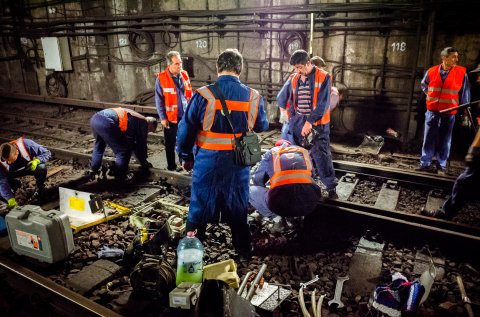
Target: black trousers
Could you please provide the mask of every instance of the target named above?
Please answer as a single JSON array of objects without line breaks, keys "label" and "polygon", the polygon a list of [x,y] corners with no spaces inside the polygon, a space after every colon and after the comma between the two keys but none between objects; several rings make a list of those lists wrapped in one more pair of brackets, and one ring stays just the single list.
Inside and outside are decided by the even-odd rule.
[{"label": "black trousers", "polygon": [[169,128],[164,128],[164,136],[165,148],[167,163],[167,169],[172,171],[176,169],[177,165],[176,164],[175,150],[178,124],[169,122]]}]

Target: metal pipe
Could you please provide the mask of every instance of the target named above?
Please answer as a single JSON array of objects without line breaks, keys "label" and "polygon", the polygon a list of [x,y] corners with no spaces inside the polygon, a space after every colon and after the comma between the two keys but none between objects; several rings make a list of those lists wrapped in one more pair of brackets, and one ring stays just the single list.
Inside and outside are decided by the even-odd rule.
[{"label": "metal pipe", "polygon": [[310,13],[310,31],[309,48],[309,52],[308,52],[310,57],[312,56],[313,52],[313,43],[314,25],[314,13]]},{"label": "metal pipe", "polygon": [[237,292],[238,295],[242,296],[243,291],[248,281],[248,280],[252,273],[250,270],[249,272],[247,272]]},{"label": "metal pipe", "polygon": [[267,266],[264,262],[261,267],[254,280],[249,290],[248,291],[246,299],[250,301],[254,294],[256,287],[256,286],[260,281],[265,271],[266,271]]},{"label": "metal pipe", "polygon": [[456,276],[457,283],[459,287],[461,295],[462,301],[464,302],[464,306],[466,310],[469,317],[474,317],[474,314],[472,308],[470,304],[470,300],[467,295],[466,292],[463,282],[462,277],[459,275]]}]

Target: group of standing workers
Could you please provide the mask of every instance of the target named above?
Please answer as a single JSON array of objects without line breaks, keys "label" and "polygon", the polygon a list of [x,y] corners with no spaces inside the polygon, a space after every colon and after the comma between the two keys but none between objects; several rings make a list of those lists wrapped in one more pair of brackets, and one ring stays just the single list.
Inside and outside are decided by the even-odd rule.
[{"label": "group of standing workers", "polygon": [[[249,258],[251,249],[251,237],[247,219],[248,202],[266,217],[278,216],[287,217],[303,216],[314,211],[322,195],[315,178],[319,178],[325,187],[328,197],[335,200],[337,184],[330,149],[330,113],[338,104],[342,92],[332,87],[332,77],[323,69],[326,63],[319,57],[311,58],[305,50],[296,50],[289,60],[295,71],[289,77],[276,98],[285,126],[282,130],[283,139],[264,155],[253,175],[253,185],[249,187],[251,167],[235,164],[234,159],[234,136],[241,139],[248,131],[263,132],[269,127],[264,107],[264,100],[257,91],[241,83],[239,78],[243,68],[243,56],[235,49],[228,49],[219,54],[216,64],[218,78],[216,82],[193,91],[188,74],[183,70],[180,53],[172,51],[167,54],[167,68],[157,75],[155,86],[155,103],[164,132],[167,169],[171,171],[193,170],[190,204],[186,227],[187,231],[197,231],[197,237],[204,240],[207,223],[225,222],[230,225],[233,244],[240,258]],[[445,48],[441,54],[443,63],[429,69],[422,81],[422,89],[427,95],[427,112],[420,170],[430,169],[432,158],[436,156],[440,172],[445,170],[449,153],[455,110],[445,114],[438,112],[470,100],[468,81],[465,68],[456,65],[458,54],[453,48]],[[147,158],[147,134],[156,130],[157,120],[122,107],[98,111],[90,120],[95,142],[88,177],[95,177],[102,165],[102,158],[107,144],[115,153],[115,163],[110,169],[110,174],[121,180],[125,180],[132,151],[144,170],[152,167]],[[45,163],[51,158],[50,151],[30,140],[22,138],[1,145],[0,194],[10,207],[15,206],[14,192],[20,185],[14,178],[28,174],[34,175],[37,182],[36,196],[41,196],[45,187],[46,170]],[[479,158],[480,138],[478,135],[469,153],[471,161],[478,165]],[[478,167],[471,166],[464,174],[463,183],[476,179]],[[448,208],[461,205],[464,195],[455,195],[445,204]],[[230,113],[231,125],[222,107],[222,100]],[[177,166],[176,150],[179,162],[184,166]],[[456,191],[463,186],[461,180]]]}]

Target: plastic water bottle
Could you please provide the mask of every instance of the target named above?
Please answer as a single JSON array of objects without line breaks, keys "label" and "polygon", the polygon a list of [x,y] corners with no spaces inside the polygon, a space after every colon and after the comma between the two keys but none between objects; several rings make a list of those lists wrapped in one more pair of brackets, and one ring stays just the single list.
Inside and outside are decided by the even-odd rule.
[{"label": "plastic water bottle", "polygon": [[177,266],[176,285],[178,286],[182,282],[202,283],[203,269],[203,257],[204,249],[200,240],[194,236],[196,232],[187,232],[187,236],[181,239],[177,248]]}]

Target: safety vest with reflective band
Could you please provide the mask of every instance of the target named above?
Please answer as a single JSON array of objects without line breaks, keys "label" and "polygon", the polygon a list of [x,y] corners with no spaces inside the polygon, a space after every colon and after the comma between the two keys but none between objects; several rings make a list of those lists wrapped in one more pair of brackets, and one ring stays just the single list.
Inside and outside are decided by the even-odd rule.
[{"label": "safety vest with reflective band", "polygon": [[[167,66],[167,69],[157,74],[157,78],[159,79],[163,92],[165,108],[168,121],[173,123],[177,123],[178,109],[178,98],[176,92],[175,85]],[[187,103],[189,102],[192,96],[192,87],[187,72],[182,70],[181,75],[184,85],[184,93]]]},{"label": "safety vest with reflective band", "polygon": [[[463,84],[466,72],[466,68],[459,66],[454,66],[449,72],[444,82],[440,74],[440,69],[441,65],[437,65],[428,69],[428,76],[430,80],[427,93],[426,104],[428,110],[436,112],[453,107],[458,106],[459,102],[459,96],[458,94]],[[447,113],[451,114],[456,114],[458,110],[454,110]]]},{"label": "safety vest with reflective band", "polygon": [[[312,163],[308,151],[301,147],[287,146],[289,147],[279,146],[280,147],[275,147],[271,150],[274,175],[270,179],[270,189],[280,186],[290,184],[298,184],[302,183],[307,184],[314,182],[311,176],[312,174]],[[282,170],[281,164],[282,156],[285,159],[290,159],[288,155],[299,156],[304,159],[306,169]]]},{"label": "safety vest with reflective band", "polygon": [[[313,96],[312,109],[316,109],[318,98],[318,94],[323,83],[328,73],[321,69],[315,66],[315,80],[314,85]],[[292,91],[293,99],[293,106],[296,107],[296,94],[297,86],[300,75],[296,72],[291,78]],[[327,107],[321,119],[316,121],[314,125],[326,124],[330,122],[330,108],[328,104]]]},{"label": "safety vest with reflective band", "polygon": [[[215,98],[210,89],[205,86],[198,89],[197,91],[201,96],[207,100],[207,103],[203,120],[202,129],[197,133],[196,145],[202,148],[210,150],[234,150],[234,133],[219,133],[210,131],[215,119],[216,110],[222,110],[222,106],[220,100]],[[247,114],[249,131],[253,130],[257,116],[260,98],[260,94],[255,90],[250,88],[250,94],[249,101],[243,101],[225,100],[228,110],[233,111],[245,112]],[[235,137],[240,138],[244,134],[241,132],[235,134]]]},{"label": "safety vest with reflective band", "polygon": [[146,120],[147,119],[143,116],[132,110],[124,108],[119,107],[117,108],[112,108],[116,113],[118,117],[119,121],[119,127],[122,132],[126,132],[128,127],[128,114],[130,114],[140,119]]},{"label": "safety vest with reflective band", "polygon": [[[24,139],[23,137],[19,138],[20,139],[10,141],[9,143],[16,145],[16,146],[18,149],[20,154],[26,161],[30,161],[31,160],[30,155],[27,150],[24,143]],[[10,170],[10,165],[5,161],[1,160],[0,162],[3,167],[8,171]]]}]

